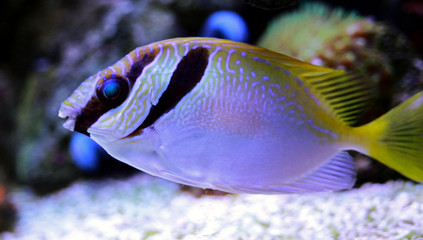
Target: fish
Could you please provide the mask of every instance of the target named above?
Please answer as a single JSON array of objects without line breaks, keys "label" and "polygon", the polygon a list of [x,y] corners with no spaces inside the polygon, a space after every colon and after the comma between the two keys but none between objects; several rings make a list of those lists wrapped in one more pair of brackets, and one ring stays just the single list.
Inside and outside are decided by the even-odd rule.
[{"label": "fish", "polygon": [[94,140],[113,157],[147,173],[179,183],[196,187],[219,190],[231,193],[252,193],[263,194],[302,193],[345,190],[354,187],[356,175],[354,160],[348,151],[355,151],[370,156],[415,181],[423,181],[423,94],[419,92],[377,119],[361,126],[354,126],[373,101],[374,86],[361,75],[314,65],[259,47],[223,39],[194,37],[169,39],[136,48],[114,64],[89,77],[61,104],[58,116],[67,119],[63,125],[67,129],[85,134]]}]

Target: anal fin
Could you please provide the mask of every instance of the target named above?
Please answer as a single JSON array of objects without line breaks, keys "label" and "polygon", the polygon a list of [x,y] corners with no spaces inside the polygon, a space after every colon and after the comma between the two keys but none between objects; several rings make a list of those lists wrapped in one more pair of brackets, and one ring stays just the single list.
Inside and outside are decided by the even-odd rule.
[{"label": "anal fin", "polygon": [[326,163],[313,172],[295,181],[285,185],[273,186],[269,187],[270,191],[278,192],[293,193],[320,192],[318,191],[338,191],[352,188],[355,182],[356,173],[353,158],[345,151],[341,151]]}]

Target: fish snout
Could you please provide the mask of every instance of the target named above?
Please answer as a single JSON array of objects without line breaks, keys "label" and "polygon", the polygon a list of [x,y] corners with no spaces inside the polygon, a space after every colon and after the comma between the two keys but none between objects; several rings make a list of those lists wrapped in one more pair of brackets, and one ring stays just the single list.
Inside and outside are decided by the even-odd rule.
[{"label": "fish snout", "polygon": [[65,124],[64,122],[63,127],[70,130],[70,131],[74,131],[76,119],[80,112],[80,111],[72,106],[69,102],[66,101],[62,103],[58,114],[59,117],[62,118],[66,119]]}]

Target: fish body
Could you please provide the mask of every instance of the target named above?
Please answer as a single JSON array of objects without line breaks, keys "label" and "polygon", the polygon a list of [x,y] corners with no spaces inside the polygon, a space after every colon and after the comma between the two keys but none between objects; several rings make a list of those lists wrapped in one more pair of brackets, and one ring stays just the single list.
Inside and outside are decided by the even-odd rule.
[{"label": "fish body", "polygon": [[[390,153],[383,142],[387,126],[391,122],[384,117],[365,126],[356,128],[350,126],[364,110],[371,98],[371,87],[360,77],[337,70],[311,65],[262,48],[226,40],[207,38],[179,38],[159,42],[135,49],[115,64],[86,79],[61,106],[59,116],[68,118],[64,126],[68,129],[86,134],[98,143],[113,157],[148,173],[181,183],[198,187],[215,189],[231,192],[265,193],[306,192],[348,189],[354,184],[355,175],[353,159],[345,150],[354,150],[376,157],[384,158]],[[423,141],[421,93],[403,104],[416,106],[410,114],[417,114],[415,128],[411,134],[418,150],[411,150],[412,169],[394,161],[384,163],[417,180],[421,180],[422,163],[412,157],[422,152]]]}]

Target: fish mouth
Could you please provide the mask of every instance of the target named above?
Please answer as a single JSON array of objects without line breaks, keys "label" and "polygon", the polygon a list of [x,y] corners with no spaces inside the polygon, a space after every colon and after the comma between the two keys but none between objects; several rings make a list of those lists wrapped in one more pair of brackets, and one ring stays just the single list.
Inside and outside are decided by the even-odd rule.
[{"label": "fish mouth", "polygon": [[68,103],[66,101],[62,103],[58,114],[59,117],[62,118],[66,119],[65,124],[64,122],[63,127],[71,131],[74,131],[76,119],[80,112]]}]

